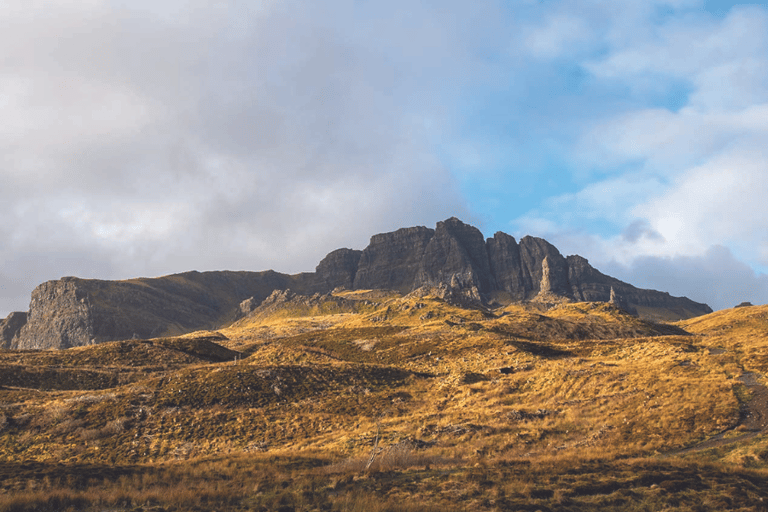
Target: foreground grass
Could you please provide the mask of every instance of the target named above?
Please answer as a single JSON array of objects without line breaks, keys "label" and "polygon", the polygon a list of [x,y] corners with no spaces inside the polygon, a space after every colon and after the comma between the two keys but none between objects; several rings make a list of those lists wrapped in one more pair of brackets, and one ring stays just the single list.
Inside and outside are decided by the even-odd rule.
[{"label": "foreground grass", "polygon": [[0,511],[56,511],[137,510],[300,511],[575,510],[763,510],[768,498],[765,470],[735,469],[731,466],[676,460],[623,459],[615,460],[557,457],[537,460],[495,459],[472,464],[434,459],[431,464],[406,469],[395,465],[367,471],[354,471],[349,464],[334,463],[316,455],[259,455],[192,460],[184,464],[122,466],[56,465],[36,464],[2,465],[3,487],[0,497]]}]

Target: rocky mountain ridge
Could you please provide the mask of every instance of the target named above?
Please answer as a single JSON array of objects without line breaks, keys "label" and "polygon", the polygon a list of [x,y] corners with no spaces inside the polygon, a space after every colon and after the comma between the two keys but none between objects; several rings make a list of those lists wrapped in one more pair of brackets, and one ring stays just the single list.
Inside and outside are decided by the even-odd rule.
[{"label": "rocky mountain ridge", "polygon": [[0,347],[25,349],[66,348],[135,337],[146,338],[179,334],[196,330],[217,328],[234,320],[278,290],[290,289],[301,294],[327,293],[339,287],[355,290],[372,289],[390,289],[405,294],[422,287],[450,289],[446,295],[491,306],[529,300],[561,300],[611,302],[631,312],[651,319],[678,320],[712,312],[707,305],[653,290],[643,290],[601,273],[580,256],[564,256],[544,239],[527,236],[518,241],[501,231],[486,240],[478,229],[453,218],[437,223],[435,230],[421,226],[374,235],[365,250],[337,249],[321,260],[315,272],[290,275],[273,272],[189,272],[156,278],[144,278],[121,281],[107,281],[69,277],[43,283],[33,291],[29,313],[13,313],[0,322]]}]

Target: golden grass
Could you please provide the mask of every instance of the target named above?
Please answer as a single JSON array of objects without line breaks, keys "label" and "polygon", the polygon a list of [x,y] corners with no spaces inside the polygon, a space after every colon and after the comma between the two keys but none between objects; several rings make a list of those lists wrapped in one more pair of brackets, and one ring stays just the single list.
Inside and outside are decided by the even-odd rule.
[{"label": "golden grass", "polygon": [[[459,308],[432,297],[342,292],[346,300],[363,303],[360,311],[298,317],[274,311],[261,320],[251,318],[215,332],[200,332],[176,338],[117,342],[68,351],[11,351],[0,353],[0,510],[228,510],[455,510],[554,509],[655,509],[665,506],[686,510],[716,507],[753,509],[768,493],[762,482],[768,458],[768,443],[764,434],[736,429],[764,372],[766,308],[741,308],[679,323],[675,328],[640,321],[604,304],[517,304],[492,312]],[[747,370],[755,373],[749,386],[738,379]],[[695,450],[702,442],[723,438],[708,449]],[[97,376],[116,374],[111,382]]]}]

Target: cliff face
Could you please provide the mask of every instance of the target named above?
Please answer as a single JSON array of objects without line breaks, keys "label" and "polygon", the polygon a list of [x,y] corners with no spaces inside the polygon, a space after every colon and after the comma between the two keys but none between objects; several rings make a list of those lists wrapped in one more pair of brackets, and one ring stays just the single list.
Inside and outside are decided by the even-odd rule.
[{"label": "cliff face", "polygon": [[352,290],[362,252],[362,251],[343,248],[334,251],[328,254],[317,266],[316,271],[319,286],[325,285],[330,290],[336,287],[341,286]]},{"label": "cliff face", "polygon": [[411,289],[421,286],[438,286],[442,284],[454,283],[458,286],[469,288],[475,288],[481,293],[488,293],[493,289],[494,285],[490,270],[490,264],[482,233],[474,227],[464,224],[457,219],[453,218],[438,223],[434,235],[427,245],[421,258],[419,269]]},{"label": "cliff face", "polygon": [[525,299],[528,292],[533,287],[529,279],[524,279],[523,275],[520,248],[513,237],[503,232],[497,232],[493,238],[489,238],[486,243],[491,274],[495,277],[495,283],[498,290],[508,293],[511,300],[516,301]]},{"label": "cliff face", "polygon": [[[465,294],[485,301],[500,299],[505,302],[556,296],[581,301],[613,302],[650,318],[682,319],[712,312],[707,305],[653,290],[643,290],[601,273],[580,256],[563,256],[558,249],[544,239],[526,236],[518,244],[512,236],[499,232],[485,241],[479,230],[454,218],[438,223],[434,231],[425,227],[408,228],[372,237],[369,246],[362,251],[356,270],[351,259],[344,260],[342,269],[329,268],[330,261],[324,260],[323,275],[355,275],[352,289],[369,289],[384,288],[409,292],[421,286],[447,286],[467,290]],[[334,283],[339,286],[347,286],[347,277]]]},{"label": "cliff face", "polygon": [[427,246],[434,235],[434,230],[423,227],[402,228],[394,232],[375,235],[371,238],[370,244],[361,253],[354,278],[353,289],[391,289],[406,293],[414,289],[417,276],[421,268],[422,259]]},{"label": "cliff face", "polygon": [[15,340],[20,330],[27,322],[27,312],[11,312],[6,319],[0,321],[0,349],[6,349],[15,348],[16,344]]},{"label": "cliff face", "polygon": [[49,281],[37,287],[33,292],[26,324],[20,329],[15,344],[17,348],[67,348],[95,343],[93,314],[90,295],[84,287],[79,286],[78,279],[69,277],[56,281]]},{"label": "cliff face", "polygon": [[65,348],[122,339],[154,337],[179,334],[196,330],[217,327],[236,316],[241,302],[250,297],[259,303],[275,289],[293,288],[302,292],[308,291],[305,284],[314,280],[314,274],[291,276],[269,271],[265,272],[191,272],[151,279],[135,279],[124,281],[106,281],[69,277],[43,283],[33,291],[26,322],[10,344],[12,348],[29,349]]},{"label": "cliff face", "polygon": [[642,290],[601,273],[580,256],[563,257],[556,248],[545,240],[528,236],[517,242],[513,237],[500,232],[485,241],[479,230],[452,218],[437,224],[436,229],[413,227],[373,236],[365,250],[341,249],[331,252],[318,264],[316,272],[290,275],[273,272],[190,272],[157,278],[120,281],[87,280],[70,277],[44,283],[33,290],[29,313],[13,313],[0,322],[0,348],[65,348],[134,337],[147,338],[216,328],[253,309],[275,290],[292,290],[301,294],[325,293],[340,286],[352,289],[391,289],[406,293],[423,286],[442,288],[451,296],[489,303],[559,297],[580,301],[608,301],[645,316],[671,320],[711,313],[709,306],[653,290]]}]

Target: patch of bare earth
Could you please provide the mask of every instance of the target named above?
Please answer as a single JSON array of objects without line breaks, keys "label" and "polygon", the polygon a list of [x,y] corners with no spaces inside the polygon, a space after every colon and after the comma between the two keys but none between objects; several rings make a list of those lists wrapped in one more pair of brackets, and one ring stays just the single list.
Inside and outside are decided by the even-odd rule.
[{"label": "patch of bare earth", "polygon": [[[739,381],[744,384],[750,394],[750,398],[742,404],[740,420],[738,424],[694,446],[678,452],[682,454],[701,451],[748,440],[768,431],[768,387],[760,383],[757,374],[753,372],[746,372],[739,377]],[[735,432],[744,432],[740,435],[733,435]]]}]

